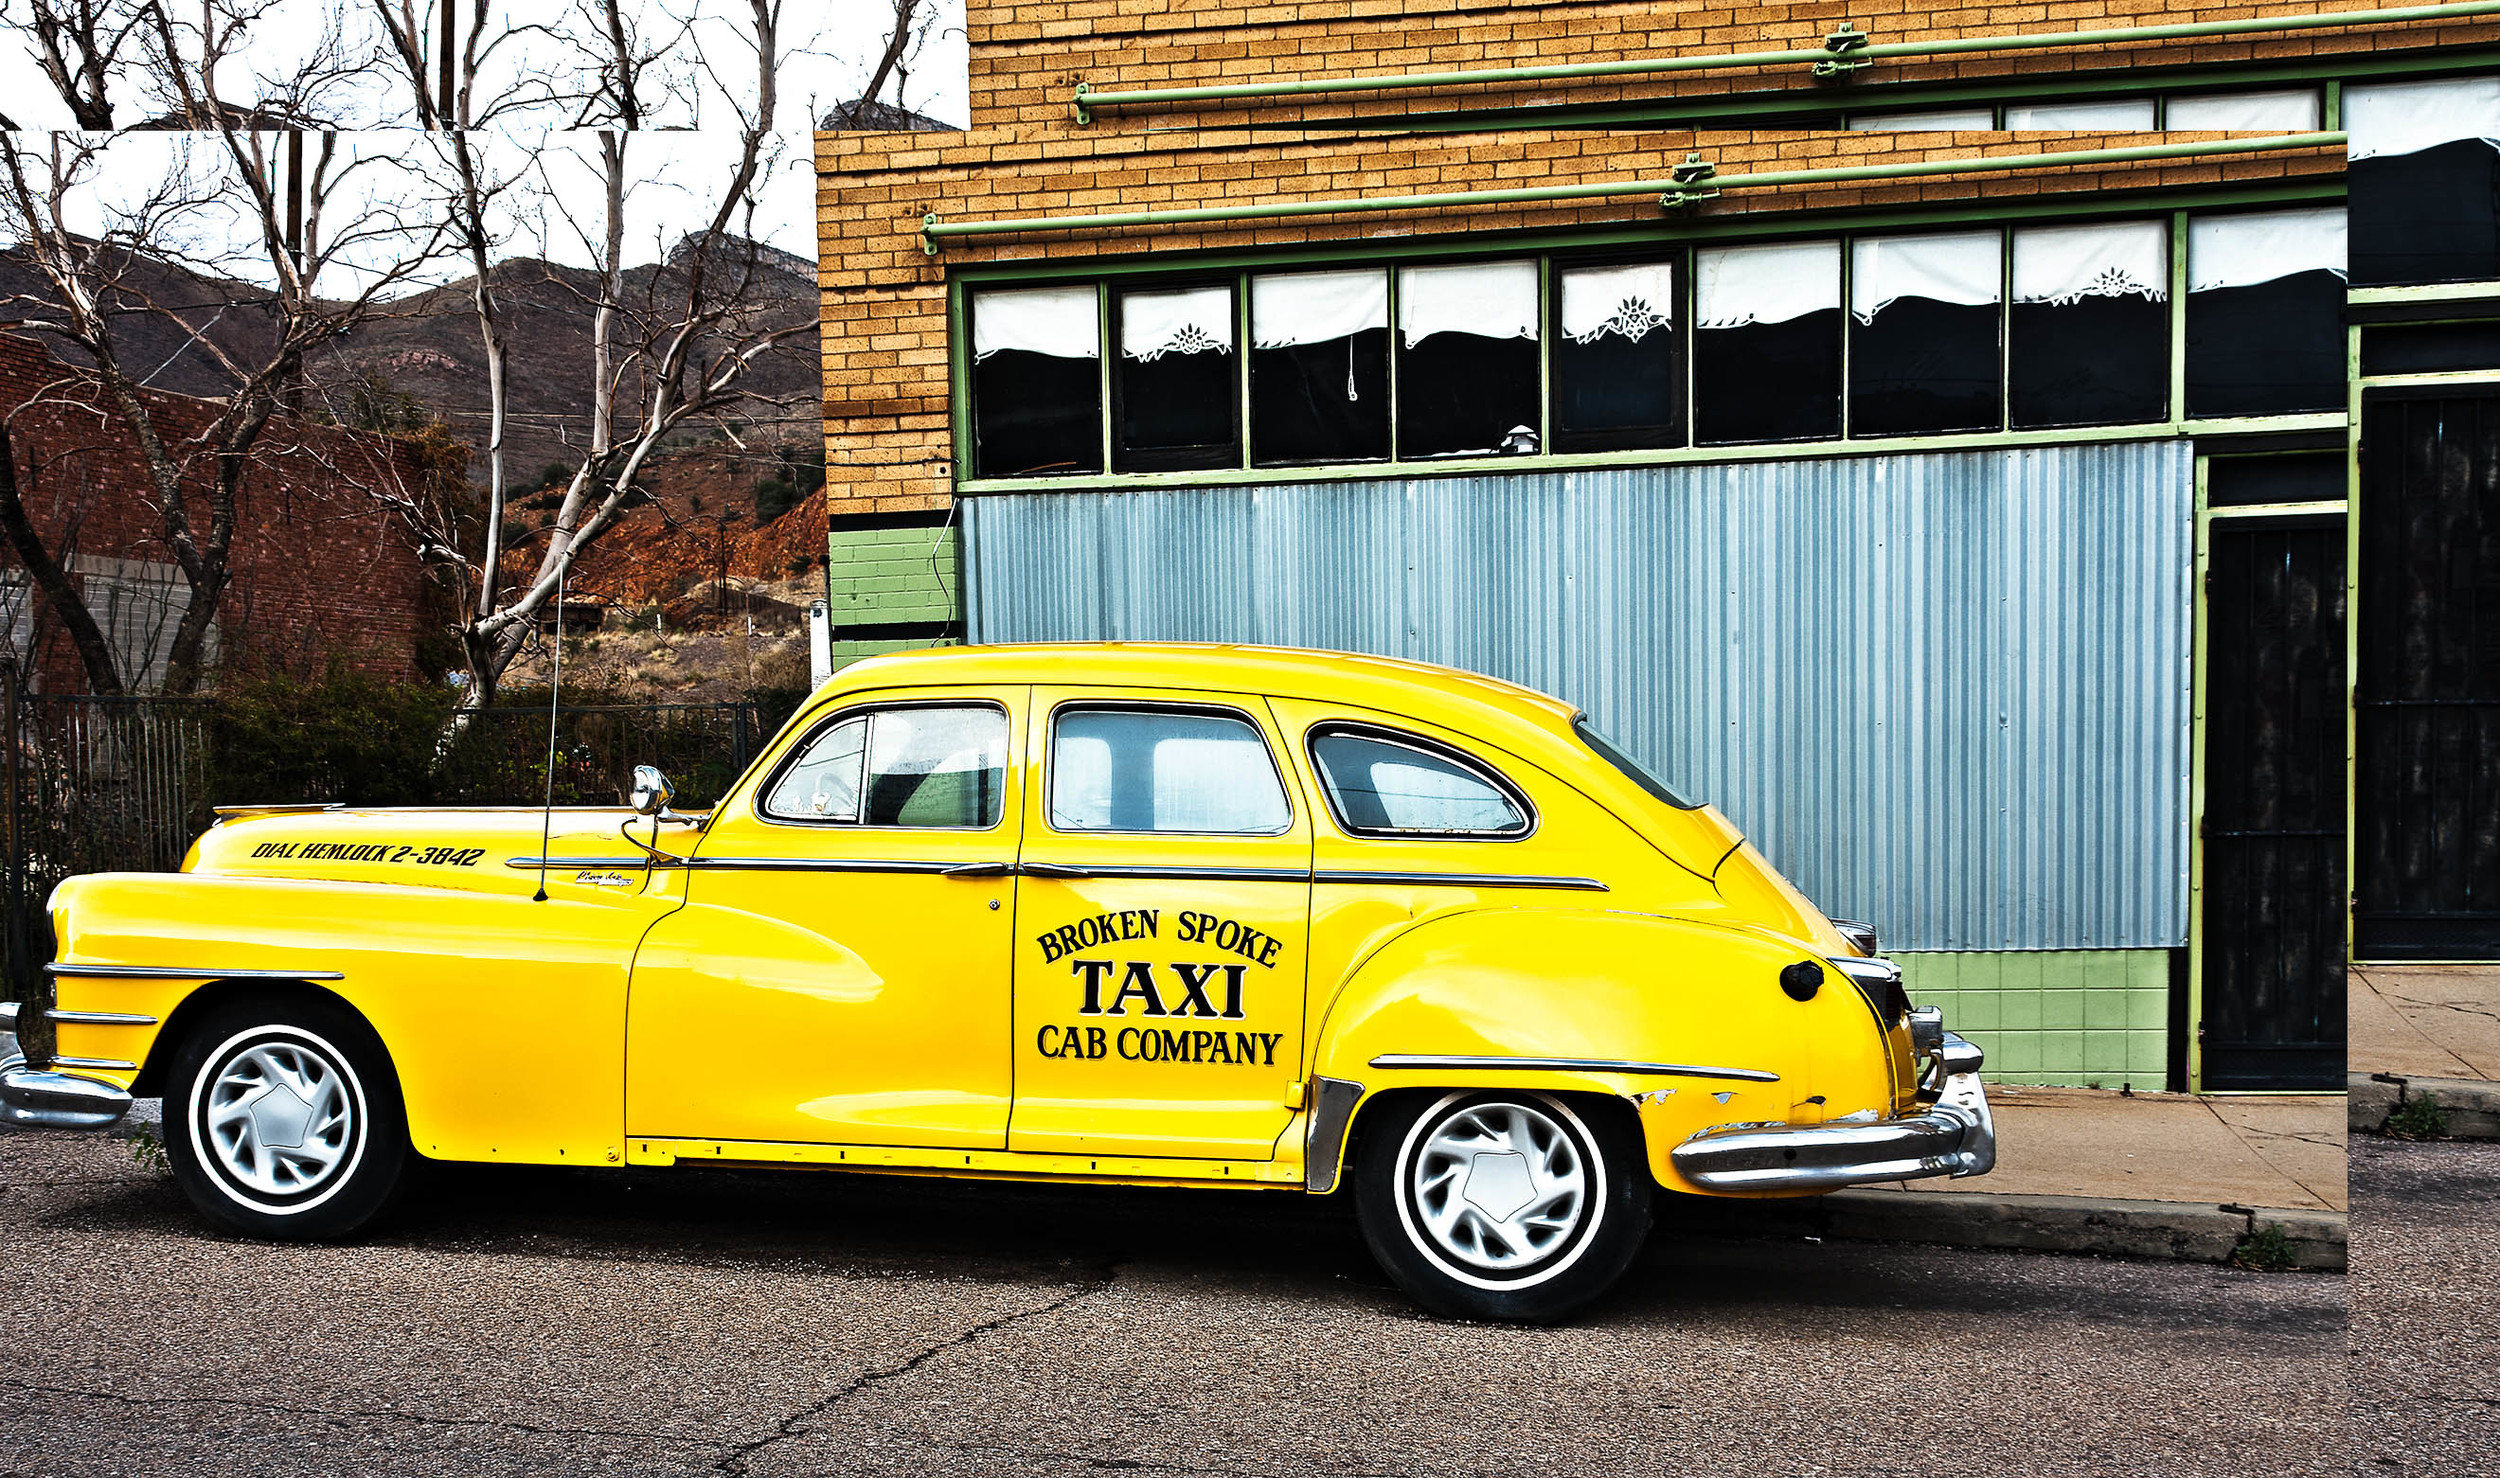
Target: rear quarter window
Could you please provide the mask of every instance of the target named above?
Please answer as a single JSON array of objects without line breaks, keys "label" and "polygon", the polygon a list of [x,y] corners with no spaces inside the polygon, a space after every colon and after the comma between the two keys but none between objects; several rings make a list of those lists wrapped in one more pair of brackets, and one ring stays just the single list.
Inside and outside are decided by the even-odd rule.
[{"label": "rear quarter window", "polygon": [[1312,730],[1307,747],[1338,828],[1352,836],[1502,840],[1526,836],[1533,827],[1533,812],[1521,791],[1485,764],[1433,741],[1399,731],[1333,724]]}]

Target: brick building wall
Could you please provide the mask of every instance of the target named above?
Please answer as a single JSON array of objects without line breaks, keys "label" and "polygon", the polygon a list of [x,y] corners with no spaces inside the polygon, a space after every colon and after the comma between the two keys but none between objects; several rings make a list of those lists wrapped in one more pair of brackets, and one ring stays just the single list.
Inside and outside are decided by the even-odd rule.
[{"label": "brick building wall", "polygon": [[[1697,149],[1723,172],[1864,165],[2141,145],[2144,135],[1523,127],[1461,134],[1342,133],[1349,116],[1399,128],[1408,113],[1466,103],[1507,108],[1678,100],[1739,92],[1836,112],[1929,82],[2265,60],[2311,61],[2492,42],[2490,22],[2433,23],[2066,51],[1891,61],[1841,87],[1816,86],[1804,65],[1379,96],[1101,112],[1080,126],[1069,95],[1080,80],[1098,91],[1469,67],[1524,66],[1754,49],[1810,49],[1846,21],[1884,41],[2189,22],[2309,11],[2311,7],[2090,3],[1979,8],[1470,3],[1466,0],[1346,0],[1334,5],[1161,4],[1153,0],[1077,0],[986,4],[970,4],[972,127],[957,134],[818,133],[824,404],[833,519],[944,509],[951,489],[945,285],[948,271],[997,262],[1106,258],[1657,222],[1653,199],[954,241],[932,257],[918,243],[922,217],[963,220],[1659,178]],[[2277,154],[1725,194],[1689,218],[2072,196],[2340,173],[2339,148]],[[2162,143],[2227,137],[2176,132]]]},{"label": "brick building wall", "polygon": [[[302,672],[335,658],[377,673],[408,675],[425,625],[429,588],[403,524],[376,508],[362,488],[419,478],[414,459],[387,439],[281,418],[266,428],[243,485],[231,555],[232,578],[217,612],[217,655],[228,666]],[[67,563],[115,645],[125,683],[145,687],[152,646],[156,676],[188,592],[168,544],[135,438],[118,415],[99,410],[102,394],[32,338],[0,335],[0,409],[8,413],[20,491],[45,546]],[[86,675],[56,617],[26,593],[15,552],[0,548],[10,608],[0,626],[37,688],[53,692],[83,691]],[[159,432],[180,455],[216,414],[214,403],[162,392],[146,392]],[[205,526],[208,468],[195,472],[194,527]]]}]

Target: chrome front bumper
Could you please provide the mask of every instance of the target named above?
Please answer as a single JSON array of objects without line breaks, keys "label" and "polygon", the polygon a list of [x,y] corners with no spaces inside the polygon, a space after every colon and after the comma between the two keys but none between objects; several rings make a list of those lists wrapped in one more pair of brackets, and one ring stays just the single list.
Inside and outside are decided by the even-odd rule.
[{"label": "chrome front bumper", "polygon": [[1730,1125],[1701,1132],[1670,1152],[1674,1167],[1688,1182],[1708,1190],[1734,1192],[1792,1192],[1830,1190],[1852,1185],[1941,1176],[1962,1177],[1988,1173],[1996,1159],[1993,1119],[1978,1074],[1984,1057],[1980,1049],[1957,1035],[1939,1031],[1940,1041],[1930,1058],[1922,1093],[1934,1099],[1924,1112],[1900,1119],[1796,1125]]},{"label": "chrome front bumper", "polygon": [[30,1067],[19,1048],[14,1029],[17,1013],[13,1008],[0,1012],[0,1125],[29,1128],[98,1129],[118,1121],[130,1109],[131,1095],[108,1083]]}]

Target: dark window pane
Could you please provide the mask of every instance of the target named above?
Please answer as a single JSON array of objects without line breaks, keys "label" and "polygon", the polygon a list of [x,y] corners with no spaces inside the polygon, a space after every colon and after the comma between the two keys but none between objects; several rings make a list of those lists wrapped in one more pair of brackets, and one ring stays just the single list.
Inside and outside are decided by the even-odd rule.
[{"label": "dark window pane", "polygon": [[1052,740],[1049,800],[1050,824],[1060,831],[1186,832],[1228,834],[1271,834],[1288,828],[1291,810],[1260,730],[1243,718],[1201,713],[1078,711],[1060,717]]},{"label": "dark window pane", "polygon": [[2341,209],[2201,216],[2190,221],[2186,359],[2188,414],[2199,417],[2255,415],[2339,408],[2345,401],[2345,336],[2343,327],[2345,218]]},{"label": "dark window pane", "polygon": [[1553,450],[1569,452],[1683,445],[1684,391],[1678,305],[1682,296],[1672,261],[1562,270],[1558,272],[1561,332],[1551,348],[1555,423]]},{"label": "dark window pane", "polygon": [[1401,460],[1457,454],[1491,455],[1534,450],[1541,430],[1540,396],[1538,270],[1532,261],[1402,269],[1399,282],[1398,453]]},{"label": "dark window pane", "polygon": [[1696,254],[1694,379],[1696,439],[1707,444],[1779,441],[1838,436],[1840,429],[1842,315],[1839,296],[1839,243],[1825,241],[1701,251]]},{"label": "dark window pane", "polygon": [[1227,467],[1239,464],[1235,431],[1237,392],[1233,297],[1229,286],[1119,293],[1114,304],[1120,351],[1113,372],[1115,470],[1138,471]]},{"label": "dark window pane", "polygon": [[2351,215],[2352,279],[2356,285],[2399,285],[2500,279],[2500,150],[2490,140],[2500,136],[2500,77],[2482,76],[2348,87],[2343,94],[2343,122],[2349,133],[2348,206]]},{"label": "dark window pane", "polygon": [[1339,828],[1356,835],[1435,835],[1495,838],[1525,834],[1530,824],[1523,804],[1508,786],[1478,768],[1419,740],[1375,732],[1332,732],[1313,737],[1310,748]]},{"label": "dark window pane", "polygon": [[2391,324],[2365,326],[2361,332],[2360,368],[2363,375],[2429,373],[2500,368],[2500,322],[2476,322]]},{"label": "dark window pane", "polygon": [[1853,436],[1878,436],[1995,429],[2001,414],[2001,321],[2003,238],[1989,231],[1932,236],[1860,238],[1852,243],[1850,374],[1850,425]]},{"label": "dark window pane", "polygon": [[2348,492],[2348,465],[2343,455],[2332,453],[2216,457],[2207,464],[2206,502],[2209,507],[2239,507],[2344,500]]},{"label": "dark window pane", "polygon": [[2168,376],[2168,254],[2166,229],[2157,222],[2017,230],[2014,239],[2015,301],[2010,314],[2010,408],[2012,425],[2025,428],[2160,420],[2166,415]]},{"label": "dark window pane", "polygon": [[1390,453],[1388,371],[1388,284],[1384,270],[1267,275],[1252,279],[1251,448],[1254,463],[1263,466],[1386,459]]},{"label": "dark window pane", "polygon": [[975,475],[988,478],[1101,471],[1100,335],[1093,287],[1084,287],[982,292],[972,298],[974,361],[972,372]]}]

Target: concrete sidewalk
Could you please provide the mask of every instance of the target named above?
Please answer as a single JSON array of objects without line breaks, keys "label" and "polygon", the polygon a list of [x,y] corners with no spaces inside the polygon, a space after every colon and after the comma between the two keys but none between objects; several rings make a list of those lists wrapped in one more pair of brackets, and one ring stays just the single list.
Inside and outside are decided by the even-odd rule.
[{"label": "concrete sidewalk", "polygon": [[2350,971],[2349,1125],[2355,1130],[2378,1133],[2408,1104],[2436,1109],[2428,1116],[2411,1115],[2410,1137],[2500,1139],[2500,966],[2392,966],[2372,965]]},{"label": "concrete sidewalk", "polygon": [[2339,1095],[2213,1096],[2120,1093],[2086,1089],[2001,1087],[1990,1092],[2000,1141],[1998,1166],[1984,1178],[1919,1181],[1845,1191],[1768,1213],[1825,1236],[2335,1271],[2346,1267],[2345,1102]]},{"label": "concrete sidewalk", "polygon": [[2349,1061],[2351,1073],[2463,1080],[2500,1081],[2500,967],[2402,966],[2356,966],[2349,973]]},{"label": "concrete sidewalk", "polygon": [[1954,1194],[2039,1195],[2242,1205],[2261,1208],[2337,1211],[2346,1209],[2344,1101],[2341,1095],[2213,1096],[2035,1087],[1994,1087],[1989,1091],[2001,1149],[1996,1170],[1982,1178],[1907,1183],[1896,1188]]}]

